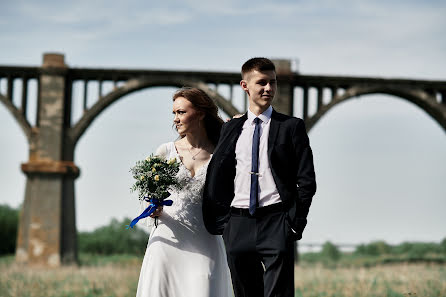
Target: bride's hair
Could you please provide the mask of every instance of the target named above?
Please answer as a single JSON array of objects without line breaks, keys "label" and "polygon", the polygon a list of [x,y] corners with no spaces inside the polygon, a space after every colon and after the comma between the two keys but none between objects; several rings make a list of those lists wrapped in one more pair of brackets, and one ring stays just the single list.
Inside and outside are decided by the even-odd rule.
[{"label": "bride's hair", "polygon": [[217,144],[220,135],[220,131],[223,124],[223,121],[218,114],[218,109],[216,105],[212,99],[202,90],[197,88],[184,87],[175,92],[173,96],[173,101],[179,97],[183,97],[192,103],[192,104],[196,110],[203,112],[205,116],[203,121],[207,136],[214,146]]}]

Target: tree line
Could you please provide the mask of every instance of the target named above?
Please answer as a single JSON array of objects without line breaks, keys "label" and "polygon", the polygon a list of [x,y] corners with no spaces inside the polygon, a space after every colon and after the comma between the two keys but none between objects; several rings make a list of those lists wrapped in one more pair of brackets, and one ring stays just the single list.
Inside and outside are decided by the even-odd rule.
[{"label": "tree line", "polygon": [[[90,232],[78,232],[78,248],[80,253],[87,253],[104,255],[121,254],[127,254],[142,255],[146,249],[148,234],[137,227],[130,230],[125,229],[131,220],[129,217],[121,220],[112,219],[108,225],[100,227]],[[19,216],[19,210],[6,205],[0,205],[0,255],[15,254]]]},{"label": "tree line", "polygon": [[[343,260],[348,261],[357,261],[357,259],[371,259],[383,261],[406,261],[425,260],[437,262],[446,262],[446,238],[439,243],[406,242],[395,245],[390,245],[383,241],[377,241],[356,246],[355,250],[352,253],[342,252],[337,245],[330,242],[323,243],[321,251],[302,254],[300,260],[308,262],[338,262]],[[85,253],[103,255],[123,254],[142,255],[146,249],[148,234],[137,227],[130,230],[124,228],[131,220],[129,217],[122,220],[112,219],[108,225],[100,227],[90,232],[78,232],[78,247],[80,253]],[[0,205],[0,255],[14,254],[16,245],[19,215],[19,211],[6,205]]]}]

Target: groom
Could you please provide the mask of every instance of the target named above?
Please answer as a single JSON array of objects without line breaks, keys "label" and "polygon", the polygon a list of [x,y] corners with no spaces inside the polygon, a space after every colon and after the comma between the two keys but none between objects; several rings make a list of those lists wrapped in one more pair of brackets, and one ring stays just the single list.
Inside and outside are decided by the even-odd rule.
[{"label": "groom", "polygon": [[242,78],[240,85],[249,97],[249,110],[242,117],[233,119],[223,126],[219,140],[208,168],[203,197],[203,217],[206,228],[212,234],[223,234],[234,291],[236,297],[284,296],[289,297],[294,296],[294,241],[300,239],[306,224],[306,219],[316,187],[312,153],[303,120],[276,112],[271,106],[277,87],[275,65],[267,58],[251,58],[242,67]]}]

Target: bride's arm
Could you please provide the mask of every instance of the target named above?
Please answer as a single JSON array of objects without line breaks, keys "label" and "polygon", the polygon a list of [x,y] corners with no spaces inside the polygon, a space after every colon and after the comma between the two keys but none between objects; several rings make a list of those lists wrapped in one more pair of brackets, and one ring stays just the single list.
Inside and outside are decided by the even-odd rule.
[{"label": "bride's arm", "polygon": [[156,149],[155,154],[155,155],[163,158],[166,159],[168,158],[168,148],[166,143],[165,143],[161,145]]}]

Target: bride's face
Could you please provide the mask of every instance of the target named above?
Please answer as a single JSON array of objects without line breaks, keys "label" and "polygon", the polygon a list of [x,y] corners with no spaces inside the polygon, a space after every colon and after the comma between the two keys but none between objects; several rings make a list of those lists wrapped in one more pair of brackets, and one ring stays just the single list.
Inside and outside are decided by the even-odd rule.
[{"label": "bride's face", "polygon": [[173,105],[174,123],[179,134],[184,135],[188,133],[193,133],[200,127],[199,122],[205,117],[201,112],[195,109],[193,105],[190,101],[183,97],[179,97],[174,100]]}]

